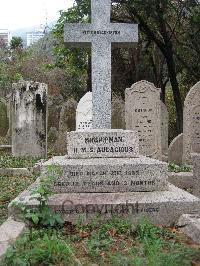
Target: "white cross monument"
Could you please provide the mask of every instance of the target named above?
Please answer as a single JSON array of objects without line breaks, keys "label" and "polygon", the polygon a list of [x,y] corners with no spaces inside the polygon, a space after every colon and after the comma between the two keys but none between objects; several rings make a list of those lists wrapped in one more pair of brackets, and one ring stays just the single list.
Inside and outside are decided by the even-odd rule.
[{"label": "white cross monument", "polygon": [[93,119],[92,128],[96,129],[98,128],[111,129],[111,43],[120,47],[127,47],[138,41],[138,24],[116,23],[110,23],[111,7],[111,0],[91,0],[91,11],[92,15],[91,20],[92,23],[69,23],[65,24],[64,35],[64,41],[66,46],[73,47],[92,47],[92,83],[93,105]]}]

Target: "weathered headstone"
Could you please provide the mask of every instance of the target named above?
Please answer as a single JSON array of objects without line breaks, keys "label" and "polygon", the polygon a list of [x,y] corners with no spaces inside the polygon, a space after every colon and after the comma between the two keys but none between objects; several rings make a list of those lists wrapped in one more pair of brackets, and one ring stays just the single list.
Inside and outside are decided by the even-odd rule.
[{"label": "weathered headstone", "polygon": [[197,83],[197,84],[193,86],[187,95],[184,104],[184,109],[183,130],[183,162],[185,163],[192,164],[191,155],[191,153],[200,153],[200,82]]},{"label": "weathered headstone", "polygon": [[47,85],[42,83],[23,81],[18,83],[14,83],[12,87],[13,88],[12,101],[11,103],[12,107],[11,111],[12,115],[12,154],[15,156],[28,156],[41,157],[46,156],[47,150]]},{"label": "weathered headstone", "polygon": [[7,110],[6,101],[2,98],[0,98],[0,137],[5,137],[7,133],[9,125],[9,122],[7,116]]},{"label": "weathered headstone", "polygon": [[76,112],[76,129],[77,131],[81,131],[88,130],[92,128],[93,119],[92,108],[92,92],[87,92],[80,100],[77,107]]},{"label": "weathered headstone", "polygon": [[160,104],[161,102],[161,141],[162,155],[162,159],[165,161],[167,161],[168,155],[168,132],[169,118],[169,114],[166,106],[161,100]]},{"label": "weathered headstone", "polygon": [[126,89],[125,100],[125,111],[126,129],[135,130],[139,133],[139,144],[140,154],[154,158],[160,159],[162,158],[161,135],[161,116],[160,93],[160,89],[156,88],[153,84],[146,81],[141,81],[132,85],[131,88]]},{"label": "weathered headstone", "polygon": [[172,140],[172,141],[169,146],[168,155],[168,162],[171,163],[175,163],[176,165],[180,165],[182,163],[183,149],[183,133],[180,134]]},{"label": "weathered headstone", "polygon": [[113,95],[112,98],[112,129],[125,129],[125,103],[123,99],[119,96],[117,95]]},{"label": "weathered headstone", "polygon": [[93,103],[93,128],[111,128],[111,44],[130,47],[134,43],[138,41],[138,26],[133,24],[123,23],[110,23],[111,7],[111,0],[91,0],[91,23],[77,24],[72,23],[65,24],[64,35],[64,41],[67,46],[92,47],[92,81]]},{"label": "weathered headstone", "polygon": [[76,114],[77,102],[72,98],[70,99],[68,99],[66,103],[62,104],[59,121],[58,137],[55,143],[54,150],[58,153],[56,154],[61,154],[63,155],[67,153],[67,132],[69,132],[75,130],[76,126]]}]

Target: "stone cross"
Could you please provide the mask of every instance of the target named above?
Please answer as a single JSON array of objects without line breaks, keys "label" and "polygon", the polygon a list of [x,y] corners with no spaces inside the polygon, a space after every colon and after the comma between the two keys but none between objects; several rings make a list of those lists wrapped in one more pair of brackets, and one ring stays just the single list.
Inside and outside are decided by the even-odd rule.
[{"label": "stone cross", "polygon": [[67,46],[80,47],[92,47],[92,82],[93,104],[93,128],[111,128],[111,44],[117,45],[121,47],[130,47],[133,43],[138,41],[138,24],[116,23],[110,23],[111,7],[111,0],[91,0],[91,11],[92,15],[91,20],[92,23],[85,23],[79,24],[71,23],[65,24],[64,35],[64,41]]}]

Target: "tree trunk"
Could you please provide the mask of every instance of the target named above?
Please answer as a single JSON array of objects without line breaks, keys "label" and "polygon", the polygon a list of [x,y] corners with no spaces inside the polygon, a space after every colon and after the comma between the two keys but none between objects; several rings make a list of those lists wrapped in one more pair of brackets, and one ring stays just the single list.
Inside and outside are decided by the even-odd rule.
[{"label": "tree trunk", "polygon": [[175,103],[177,118],[176,124],[177,126],[177,130],[178,134],[182,133],[183,131],[183,109],[182,104],[181,97],[180,93],[177,79],[176,74],[175,66],[172,49],[170,49],[169,46],[165,55],[168,68],[168,72],[170,81],[172,87],[173,95]]},{"label": "tree trunk", "polygon": [[88,61],[87,74],[88,74],[87,79],[87,92],[88,92],[92,91],[92,87],[91,74],[91,56],[89,53],[88,57]]}]

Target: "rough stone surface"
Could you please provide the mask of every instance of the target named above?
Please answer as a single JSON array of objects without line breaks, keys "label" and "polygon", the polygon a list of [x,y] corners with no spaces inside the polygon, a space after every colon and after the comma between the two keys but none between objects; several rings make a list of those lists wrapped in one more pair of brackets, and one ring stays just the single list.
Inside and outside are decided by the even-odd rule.
[{"label": "rough stone surface", "polygon": [[47,152],[47,85],[42,83],[22,81],[23,82],[15,83],[13,84],[12,105],[11,114],[12,112],[12,154],[15,156],[25,156],[42,157],[46,156]]},{"label": "rough stone surface", "polygon": [[137,133],[133,131],[115,129],[109,130],[96,129],[82,132],[75,131],[67,133],[68,145],[68,158],[95,158],[104,157],[102,158],[109,157],[111,158],[116,157],[128,157],[126,158],[135,157],[139,157],[139,145]]},{"label": "rough stone surface", "polygon": [[76,113],[77,103],[74,99],[70,98],[72,99],[68,99],[66,103],[62,104],[60,115],[59,124],[58,137],[56,141],[54,146],[54,150],[59,154],[61,154],[65,155],[67,152],[67,132],[69,132],[76,129]]},{"label": "rough stone surface", "polygon": [[2,257],[6,252],[9,247],[22,233],[25,230],[26,226],[23,222],[14,221],[10,216],[0,227],[0,262],[2,258]]},{"label": "rough stone surface", "polygon": [[32,175],[32,171],[28,170],[30,169],[24,168],[0,168],[0,175],[5,176],[30,176]]},{"label": "rough stone surface", "polygon": [[200,198],[200,153],[192,153],[191,155],[193,162],[193,168],[194,176],[193,174],[194,185],[193,194],[196,196]]},{"label": "rough stone surface", "polygon": [[195,188],[195,182],[193,176],[193,172],[181,172],[177,173],[173,172],[170,172],[168,175],[168,181],[179,188],[188,190],[193,192]]},{"label": "rough stone surface", "polygon": [[178,226],[180,227],[180,230],[188,236],[194,241],[199,244],[200,244],[200,214],[194,215],[187,214],[183,214],[180,218],[178,222]]},{"label": "rough stone surface", "polygon": [[92,92],[87,92],[80,100],[77,107],[76,112],[76,131],[81,131],[88,130],[92,128],[92,117],[93,119],[92,110]]},{"label": "rough stone surface", "polygon": [[117,95],[113,95],[112,98],[112,129],[125,129],[125,103],[123,99],[119,96]]},{"label": "rough stone surface", "polygon": [[92,81],[93,103],[93,128],[111,128],[111,43],[115,44],[119,46],[126,46],[138,41],[138,26],[133,24],[121,23],[110,23],[111,5],[111,0],[91,0],[91,11],[92,15],[91,17],[92,23],[76,24],[73,23],[69,24],[65,24],[64,37],[65,44],[69,46],[81,46],[92,47]]},{"label": "rough stone surface", "polygon": [[139,146],[140,154],[154,158],[158,159],[162,159],[161,136],[161,116],[160,93],[160,89],[156,88],[153,84],[146,81],[141,81],[133,84],[131,88],[126,89],[125,98],[125,111],[126,129],[135,130],[139,133]]},{"label": "rough stone surface", "polygon": [[192,153],[200,153],[200,82],[197,83],[197,84],[193,86],[187,95],[184,103],[183,126],[183,162],[185,163],[192,164],[191,152]]},{"label": "rough stone surface", "polygon": [[182,163],[183,149],[183,133],[179,134],[177,137],[176,136],[170,144],[168,152],[168,162],[170,163],[174,163],[178,165],[180,165]]},{"label": "rough stone surface", "polygon": [[[165,225],[168,226],[178,221],[180,215],[185,213],[198,214],[200,211],[200,200],[192,195],[169,184],[169,191],[143,192],[115,193],[75,193],[59,194],[51,196],[49,200],[49,205],[55,212],[60,213],[65,221],[69,221],[76,222],[79,217],[86,221],[100,214],[101,219],[108,219],[115,215],[121,217],[128,218],[135,224],[143,217],[147,218],[155,224]],[[16,201],[26,203],[28,206],[33,207],[38,204],[35,200],[30,200],[30,191],[25,191],[14,200]],[[17,215],[17,210],[10,203],[9,208],[9,214]]]},{"label": "rough stone surface", "polygon": [[168,131],[169,119],[169,115],[168,110],[165,104],[161,101],[160,100],[161,106],[161,141],[162,155],[162,159],[167,158],[168,156]]},{"label": "rough stone surface", "polygon": [[58,175],[55,170],[52,170],[53,174],[56,178],[55,179],[53,190],[58,193],[71,192],[111,192],[144,191],[148,191],[163,190],[167,189],[166,181],[167,177],[167,164],[163,162],[142,156],[138,158],[108,158],[86,159],[68,159],[65,157],[54,157],[48,161],[43,163],[42,172],[45,176],[51,174],[48,171],[48,165],[58,165],[61,171]]}]

